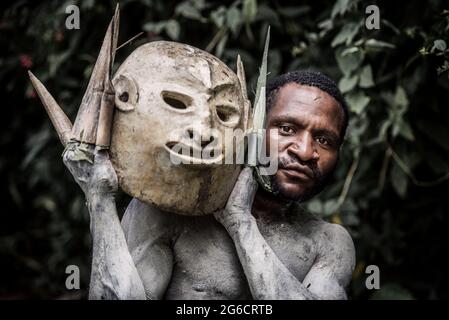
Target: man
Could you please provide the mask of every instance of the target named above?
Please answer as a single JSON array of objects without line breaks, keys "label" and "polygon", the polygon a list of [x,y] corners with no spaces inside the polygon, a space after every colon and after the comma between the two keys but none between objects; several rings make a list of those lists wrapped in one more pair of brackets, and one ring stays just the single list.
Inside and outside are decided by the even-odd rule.
[{"label": "man", "polygon": [[94,164],[74,159],[77,143],[69,144],[64,154],[64,161],[85,193],[91,217],[91,231],[93,238],[93,256],[89,298],[100,299],[334,299],[346,299],[345,288],[350,280],[355,261],[354,246],[349,234],[341,226],[325,222],[299,209],[297,203],[310,199],[324,187],[335,168],[348,121],[347,108],[335,83],[321,73],[306,71],[297,71],[275,78],[267,86],[267,129],[276,129],[278,133],[266,141],[278,144],[279,169],[272,178],[273,194],[258,186],[249,167],[243,170],[229,198],[226,208],[212,216],[183,216],[167,213],[133,198],[120,224],[116,210],[114,197],[117,189],[117,178],[105,151],[96,152]]}]

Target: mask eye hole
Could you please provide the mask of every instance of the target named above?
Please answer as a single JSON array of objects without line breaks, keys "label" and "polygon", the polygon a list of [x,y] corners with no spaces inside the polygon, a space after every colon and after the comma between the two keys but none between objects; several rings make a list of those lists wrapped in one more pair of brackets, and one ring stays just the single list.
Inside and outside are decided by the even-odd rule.
[{"label": "mask eye hole", "polygon": [[189,97],[183,94],[176,92],[162,91],[161,95],[165,103],[169,105],[170,107],[181,110],[187,109],[191,104],[193,100]]},{"label": "mask eye hole", "polygon": [[217,116],[221,121],[227,125],[235,125],[238,123],[239,119],[239,113],[238,111],[234,109],[234,107],[223,105],[217,105],[216,108],[216,112]]},{"label": "mask eye hole", "polygon": [[225,122],[229,121],[229,114],[228,114],[224,111],[217,108],[217,114],[220,120],[223,120],[221,121]]}]

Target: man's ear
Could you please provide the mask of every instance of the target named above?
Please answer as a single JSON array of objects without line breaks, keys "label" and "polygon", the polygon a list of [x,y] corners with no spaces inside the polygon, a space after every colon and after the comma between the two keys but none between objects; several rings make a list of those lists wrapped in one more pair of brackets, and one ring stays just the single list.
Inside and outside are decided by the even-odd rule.
[{"label": "man's ear", "polygon": [[113,80],[113,84],[115,92],[115,104],[118,110],[126,112],[134,110],[134,109],[137,104],[139,97],[139,89],[136,83],[132,77],[122,74]]}]

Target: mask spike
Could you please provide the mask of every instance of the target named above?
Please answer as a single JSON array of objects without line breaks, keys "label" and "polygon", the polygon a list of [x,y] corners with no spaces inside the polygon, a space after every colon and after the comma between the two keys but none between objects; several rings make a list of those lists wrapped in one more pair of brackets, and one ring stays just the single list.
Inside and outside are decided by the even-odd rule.
[{"label": "mask spike", "polygon": [[251,125],[249,129],[248,144],[248,157],[247,164],[251,167],[256,167],[258,164],[258,154],[261,146],[264,140],[264,135],[262,132],[265,126],[266,110],[265,101],[266,103],[266,95],[265,95],[267,71],[267,60],[270,36],[270,27],[268,27],[264,50],[258,79],[255,99],[251,121]]},{"label": "mask spike", "polygon": [[72,125],[70,121],[62,109],[58,104],[39,79],[37,79],[31,71],[28,71],[29,76],[33,86],[35,89],[53,125],[56,130],[60,140],[65,147],[70,139],[71,135]]},{"label": "mask spike", "polygon": [[245,72],[244,68],[240,55],[238,55],[237,58],[237,74],[241,87],[243,95],[246,101],[248,98],[247,94],[246,79]]},{"label": "mask spike", "polygon": [[[111,80],[112,65],[114,60],[118,36],[119,8],[117,5],[115,13],[109,25],[107,30],[87,88],[81,103],[72,131],[72,137],[76,140],[96,145],[98,128],[100,126],[101,137],[99,137],[102,142],[106,141],[110,133],[108,134],[110,128],[104,128],[112,122],[112,116],[114,96],[114,92]],[[104,107],[105,111],[101,112]]]}]

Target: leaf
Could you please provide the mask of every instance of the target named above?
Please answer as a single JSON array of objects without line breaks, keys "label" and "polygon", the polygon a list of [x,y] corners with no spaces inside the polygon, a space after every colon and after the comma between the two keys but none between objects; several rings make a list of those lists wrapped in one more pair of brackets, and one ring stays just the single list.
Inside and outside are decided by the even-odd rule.
[{"label": "leaf", "polygon": [[217,45],[215,52],[215,54],[217,57],[221,57],[225,48],[228,38],[228,33],[222,37]]},{"label": "leaf", "polygon": [[360,51],[360,48],[356,47],[351,47],[344,49],[341,54],[342,56],[346,56],[346,55],[354,53]]},{"label": "leaf", "polygon": [[391,127],[392,123],[390,119],[387,119],[383,121],[380,126],[378,138],[381,140],[383,140],[387,133],[387,130]]},{"label": "leaf", "polygon": [[398,195],[403,198],[406,196],[408,182],[408,178],[407,176],[402,170],[396,162],[395,162],[392,167],[390,174],[393,187]]},{"label": "leaf", "polygon": [[165,31],[169,37],[173,40],[178,40],[179,38],[180,31],[180,27],[179,23],[175,20],[173,19],[169,19],[171,20],[156,22],[157,23],[150,22],[143,25],[143,30],[146,31],[155,32],[153,33],[159,34],[163,31]]},{"label": "leaf", "polygon": [[243,4],[242,11],[243,18],[246,23],[250,23],[253,22],[257,14],[257,0],[244,0]]},{"label": "leaf", "polygon": [[323,216],[329,216],[335,213],[339,208],[339,204],[337,199],[328,199],[324,204]]},{"label": "leaf", "polygon": [[394,97],[394,101],[397,106],[402,107],[407,107],[409,103],[406,92],[405,91],[401,86],[398,86],[395,93]]},{"label": "leaf", "polygon": [[383,49],[385,48],[392,49],[396,48],[396,46],[390,43],[374,39],[370,39],[365,42],[365,46],[375,49]]},{"label": "leaf", "polygon": [[224,6],[220,6],[219,8],[211,12],[210,16],[210,20],[219,28],[221,28],[224,24],[226,17],[226,13],[227,11],[225,7]]},{"label": "leaf", "polygon": [[360,77],[359,86],[362,88],[369,88],[373,86],[374,86],[373,76],[372,73],[372,69],[370,65],[366,65],[361,71],[360,73]]},{"label": "leaf", "polygon": [[345,97],[351,111],[357,114],[358,114],[362,113],[365,108],[369,103],[371,99],[362,92],[359,91],[354,93],[352,92],[350,93]]},{"label": "leaf", "polygon": [[57,72],[61,65],[62,64],[68,59],[71,53],[70,51],[66,51],[60,54],[53,54],[48,56],[49,72],[49,77],[54,77],[57,73]]},{"label": "leaf", "polygon": [[343,15],[348,9],[350,0],[337,0],[336,3],[335,3],[331,13],[331,17],[334,18],[338,15]]},{"label": "leaf", "polygon": [[336,59],[339,67],[342,73],[346,76],[350,75],[351,73],[359,67],[364,58],[364,53],[361,51],[354,52],[343,56],[342,51],[338,51],[336,54]]},{"label": "leaf", "polygon": [[144,31],[153,32],[157,34],[161,33],[165,28],[166,22],[167,21],[163,21],[159,22],[151,22],[145,23],[142,27],[142,28]]},{"label": "leaf", "polygon": [[323,206],[322,202],[318,199],[311,199],[307,204],[307,209],[312,213],[320,215],[323,213]]},{"label": "leaf", "polygon": [[356,75],[354,75],[350,77],[345,76],[342,78],[340,80],[338,84],[341,93],[346,93],[352,90],[356,85],[358,80],[358,76]]},{"label": "leaf", "polygon": [[192,4],[193,2],[194,7],[198,9],[198,10],[202,10],[207,8],[208,7],[208,3],[207,5],[206,0],[191,0]]},{"label": "leaf", "polygon": [[447,46],[445,41],[441,39],[437,39],[436,41],[435,39],[432,49],[432,53],[434,50],[445,51]]},{"label": "leaf", "polygon": [[189,19],[196,20],[197,20],[204,23],[208,21],[207,20],[202,16],[200,12],[199,7],[196,6],[195,3],[191,3],[190,1],[185,1],[181,3],[175,8],[175,14]]},{"label": "leaf", "polygon": [[235,7],[230,7],[232,8],[228,9],[226,19],[226,23],[229,28],[235,37],[238,35],[239,29],[242,23],[242,15],[240,11],[240,10]]},{"label": "leaf", "polygon": [[46,129],[45,129],[33,135],[27,142],[28,151],[25,158],[22,163],[21,166],[23,169],[28,167],[31,163],[32,161],[36,159],[37,156],[42,149],[44,149],[50,138],[50,130]]},{"label": "leaf", "polygon": [[400,119],[397,124],[399,132],[399,134],[409,141],[414,141],[415,139],[413,132],[409,124],[402,119]]},{"label": "leaf", "polygon": [[335,47],[340,44],[344,43],[347,45],[351,43],[355,35],[357,34],[360,27],[360,23],[347,23],[349,24],[345,24],[338,34],[336,35],[331,44],[332,47]]},{"label": "leaf", "polygon": [[180,31],[180,27],[179,23],[175,20],[172,19],[166,22],[165,28],[167,35],[173,40],[178,40],[179,38]]}]

